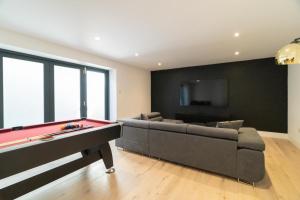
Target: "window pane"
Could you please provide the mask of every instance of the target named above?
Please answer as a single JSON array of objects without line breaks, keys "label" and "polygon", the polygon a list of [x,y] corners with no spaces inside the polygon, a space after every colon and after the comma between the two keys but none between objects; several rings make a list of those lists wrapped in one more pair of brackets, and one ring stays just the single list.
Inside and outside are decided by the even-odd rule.
[{"label": "window pane", "polygon": [[42,123],[44,122],[44,100],[43,63],[34,62],[4,57],[3,60],[3,90],[4,112],[4,127],[10,127],[33,124]]},{"label": "window pane", "polygon": [[55,66],[54,72],[55,92],[55,121],[66,120],[75,119],[80,118],[80,69],[69,68],[60,66]]},{"label": "window pane", "polygon": [[105,119],[105,74],[103,73],[91,71],[87,71],[87,117],[93,119]]}]

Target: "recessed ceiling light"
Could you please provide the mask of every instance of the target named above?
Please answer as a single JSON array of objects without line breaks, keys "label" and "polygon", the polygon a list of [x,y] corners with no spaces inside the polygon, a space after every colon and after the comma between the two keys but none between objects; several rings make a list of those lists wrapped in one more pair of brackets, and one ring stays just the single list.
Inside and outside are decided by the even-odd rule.
[{"label": "recessed ceiling light", "polygon": [[163,64],[160,62],[158,62],[158,66],[161,66]]},{"label": "recessed ceiling light", "polygon": [[234,37],[239,37],[241,35],[239,34],[241,33],[237,32],[235,34],[234,32]]},{"label": "recessed ceiling light", "polygon": [[137,53],[133,54],[137,57],[139,56],[139,53]]},{"label": "recessed ceiling light", "polygon": [[241,53],[238,51],[237,51],[233,54],[238,55]]},{"label": "recessed ceiling light", "polygon": [[95,36],[94,38],[97,42],[98,41],[101,39],[99,36]]}]

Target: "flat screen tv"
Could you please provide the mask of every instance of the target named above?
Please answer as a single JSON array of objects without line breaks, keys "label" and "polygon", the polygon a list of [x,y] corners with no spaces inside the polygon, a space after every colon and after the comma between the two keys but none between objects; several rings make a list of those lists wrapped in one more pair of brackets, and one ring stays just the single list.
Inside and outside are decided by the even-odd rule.
[{"label": "flat screen tv", "polygon": [[228,102],[228,85],[227,80],[223,79],[216,79],[214,80],[197,80],[189,81],[181,83],[180,88],[180,105],[183,106],[195,106],[193,105],[202,106],[210,106],[223,107],[227,106]]}]

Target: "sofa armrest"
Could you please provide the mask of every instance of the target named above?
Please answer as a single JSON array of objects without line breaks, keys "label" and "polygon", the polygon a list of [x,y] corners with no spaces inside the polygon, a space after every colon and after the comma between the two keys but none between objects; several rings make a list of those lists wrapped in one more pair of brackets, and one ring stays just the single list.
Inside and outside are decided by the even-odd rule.
[{"label": "sofa armrest", "polygon": [[250,183],[255,182],[257,182],[263,179],[265,174],[265,160],[263,152],[249,149],[239,149],[237,152],[237,177],[242,180]]},{"label": "sofa armrest", "polygon": [[212,127],[208,127],[196,125],[188,125],[187,129],[187,133],[190,134],[203,136],[217,138],[233,140],[237,141],[238,139],[238,133],[236,130],[232,129],[218,128]]},{"label": "sofa armrest", "polygon": [[265,146],[264,142],[259,134],[255,131],[250,131],[248,132],[241,132],[238,136],[238,148],[250,149],[253,150],[259,151],[263,151],[265,150]]}]

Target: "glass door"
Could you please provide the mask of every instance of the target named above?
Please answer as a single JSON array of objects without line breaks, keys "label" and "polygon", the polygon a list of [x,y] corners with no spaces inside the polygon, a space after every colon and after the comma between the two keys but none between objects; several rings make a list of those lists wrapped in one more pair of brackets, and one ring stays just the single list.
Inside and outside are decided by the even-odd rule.
[{"label": "glass door", "polygon": [[3,108],[4,128],[28,125],[42,123],[44,122],[44,65],[43,63],[7,57],[3,57]]},{"label": "glass door", "polygon": [[80,119],[80,69],[60,66],[54,65],[54,93],[55,115],[55,121],[67,120],[74,119]]},{"label": "glass door", "polygon": [[105,90],[106,88],[105,77],[105,73],[96,71],[89,70],[88,69],[86,73],[87,93],[87,117],[91,119],[96,119],[103,120],[105,119],[106,109],[106,94]]}]

